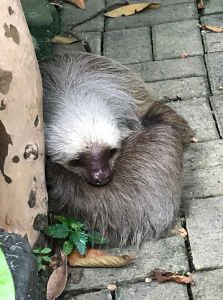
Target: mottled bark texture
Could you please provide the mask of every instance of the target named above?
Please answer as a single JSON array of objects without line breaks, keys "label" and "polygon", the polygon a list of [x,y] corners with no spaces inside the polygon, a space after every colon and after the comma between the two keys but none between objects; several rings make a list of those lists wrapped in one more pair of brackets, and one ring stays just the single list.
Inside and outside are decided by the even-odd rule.
[{"label": "mottled bark texture", "polygon": [[0,97],[0,227],[9,232],[13,232],[27,237],[30,244],[33,245],[39,236],[38,226],[32,226],[35,220],[45,216],[47,211],[47,194],[45,186],[44,163],[44,142],[42,108],[42,87],[40,74],[30,34],[26,22],[20,2],[16,0],[2,0],[0,4]]}]

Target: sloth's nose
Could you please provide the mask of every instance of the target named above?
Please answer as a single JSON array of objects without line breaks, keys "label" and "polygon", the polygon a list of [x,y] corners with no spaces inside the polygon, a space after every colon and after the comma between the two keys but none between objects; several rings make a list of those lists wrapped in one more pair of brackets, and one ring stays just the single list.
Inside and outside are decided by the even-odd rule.
[{"label": "sloth's nose", "polygon": [[91,173],[90,180],[91,184],[95,185],[96,186],[102,186],[107,184],[111,179],[111,171],[108,169],[101,169]]}]

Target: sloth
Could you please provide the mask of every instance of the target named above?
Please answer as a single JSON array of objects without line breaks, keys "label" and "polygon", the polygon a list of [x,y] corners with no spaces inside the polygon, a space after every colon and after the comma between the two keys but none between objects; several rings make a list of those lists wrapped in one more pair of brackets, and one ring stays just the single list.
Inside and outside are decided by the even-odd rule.
[{"label": "sloth", "polygon": [[130,245],[140,245],[145,241],[159,237],[170,225],[179,212],[181,201],[181,193],[184,149],[190,144],[193,133],[186,121],[173,110],[162,102],[153,100],[149,93],[146,85],[139,76],[125,66],[107,58],[87,53],[70,52],[60,55],[54,55],[39,62],[43,85],[43,108],[46,148],[46,178],[49,195],[49,206],[51,211],[69,217],[73,217],[85,223],[92,231],[97,230],[104,236],[108,237],[108,245],[123,247]]}]

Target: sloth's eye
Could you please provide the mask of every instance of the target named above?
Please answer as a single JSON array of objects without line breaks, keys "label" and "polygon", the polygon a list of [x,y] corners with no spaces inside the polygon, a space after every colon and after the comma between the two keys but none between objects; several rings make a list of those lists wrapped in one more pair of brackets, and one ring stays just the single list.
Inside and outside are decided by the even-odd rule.
[{"label": "sloth's eye", "polygon": [[118,151],[118,149],[116,148],[114,148],[110,150],[110,158],[112,158]]},{"label": "sloth's eye", "polygon": [[80,159],[74,159],[70,161],[69,160],[69,164],[72,166],[77,167],[81,167],[82,165],[82,163]]}]

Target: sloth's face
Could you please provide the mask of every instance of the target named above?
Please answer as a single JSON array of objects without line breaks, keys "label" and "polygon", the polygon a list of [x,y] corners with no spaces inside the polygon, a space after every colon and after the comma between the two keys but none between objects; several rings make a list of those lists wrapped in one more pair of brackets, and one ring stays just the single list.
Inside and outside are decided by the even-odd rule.
[{"label": "sloth's face", "polygon": [[93,185],[97,186],[101,186],[105,185],[111,181],[113,172],[114,165],[119,153],[119,149],[117,148],[110,149],[109,147],[104,148],[97,146],[95,146],[85,152],[79,154],[77,158],[70,161],[64,166],[69,170],[83,177],[85,181]]}]

